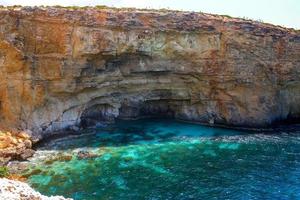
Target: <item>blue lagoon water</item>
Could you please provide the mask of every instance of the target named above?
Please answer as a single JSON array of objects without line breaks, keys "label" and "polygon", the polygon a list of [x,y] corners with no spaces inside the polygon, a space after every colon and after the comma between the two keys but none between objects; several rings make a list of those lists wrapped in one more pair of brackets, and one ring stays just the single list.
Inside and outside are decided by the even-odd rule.
[{"label": "blue lagoon water", "polygon": [[[133,199],[163,200],[208,199],[300,199],[300,133],[297,129],[288,131],[258,132],[249,132],[218,128],[214,128],[171,120],[153,119],[132,121],[120,121],[113,125],[95,130],[88,130],[82,135],[75,135],[51,140],[40,146],[32,162],[29,170],[25,172],[32,187],[47,195],[61,195],[79,200],[110,199],[122,200]],[[90,156],[83,157],[77,156],[83,152]]]}]

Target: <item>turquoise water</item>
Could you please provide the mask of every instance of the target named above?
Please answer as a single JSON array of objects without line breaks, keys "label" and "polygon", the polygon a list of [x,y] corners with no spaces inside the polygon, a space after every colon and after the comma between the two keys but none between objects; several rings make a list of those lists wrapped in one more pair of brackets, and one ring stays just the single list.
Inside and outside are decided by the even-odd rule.
[{"label": "turquoise water", "polygon": [[[85,135],[80,135],[52,140],[39,148],[32,164],[31,169],[27,174],[29,183],[37,190],[47,195],[61,195],[78,199],[114,199],[118,200],[127,199],[169,200],[202,199],[300,199],[300,131],[276,131],[269,133],[244,132],[226,129],[214,128],[169,120],[153,119],[133,121],[119,121],[115,125],[95,130],[86,131]],[[90,153],[88,158],[78,158],[78,151]]]}]

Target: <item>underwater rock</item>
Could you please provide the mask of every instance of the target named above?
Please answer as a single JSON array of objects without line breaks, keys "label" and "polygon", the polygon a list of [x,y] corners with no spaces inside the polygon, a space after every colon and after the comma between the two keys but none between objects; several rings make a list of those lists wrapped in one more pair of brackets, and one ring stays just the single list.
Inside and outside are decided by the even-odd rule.
[{"label": "underwater rock", "polygon": [[79,151],[77,155],[77,157],[79,160],[84,159],[95,158],[99,156],[96,154],[91,153],[87,151]]},{"label": "underwater rock", "polygon": [[49,165],[57,161],[63,162],[67,162],[71,160],[72,160],[73,156],[72,158],[72,155],[65,155],[57,154],[59,155],[54,155],[52,158],[48,159],[44,162],[44,164]]}]

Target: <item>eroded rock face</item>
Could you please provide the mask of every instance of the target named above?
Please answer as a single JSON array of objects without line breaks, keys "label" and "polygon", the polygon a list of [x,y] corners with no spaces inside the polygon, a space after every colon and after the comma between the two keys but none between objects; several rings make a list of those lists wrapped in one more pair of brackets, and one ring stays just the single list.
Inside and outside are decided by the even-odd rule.
[{"label": "eroded rock face", "polygon": [[59,8],[24,8],[20,9],[0,9],[0,85],[0,122],[8,128],[31,129],[40,136],[47,133],[77,125],[87,126],[102,121],[110,121],[116,118],[133,118],[152,115],[160,115],[199,122],[252,127],[266,126],[276,121],[300,117],[300,36],[299,31],[248,21],[198,13],[146,11],[139,10],[89,9],[71,10]]}]

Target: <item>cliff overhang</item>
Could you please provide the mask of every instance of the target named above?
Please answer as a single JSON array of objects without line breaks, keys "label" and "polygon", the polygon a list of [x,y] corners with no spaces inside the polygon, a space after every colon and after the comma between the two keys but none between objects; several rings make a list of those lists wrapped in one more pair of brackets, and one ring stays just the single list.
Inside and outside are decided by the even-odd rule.
[{"label": "cliff overhang", "polygon": [[263,127],[279,121],[300,118],[300,31],[253,21],[222,16],[191,12],[100,8],[73,9],[52,7],[0,8],[0,95],[0,123],[3,129],[29,129],[41,138],[46,134],[76,126],[89,126],[104,121],[112,121],[117,118],[134,118],[157,115],[198,122],[239,127]]}]

